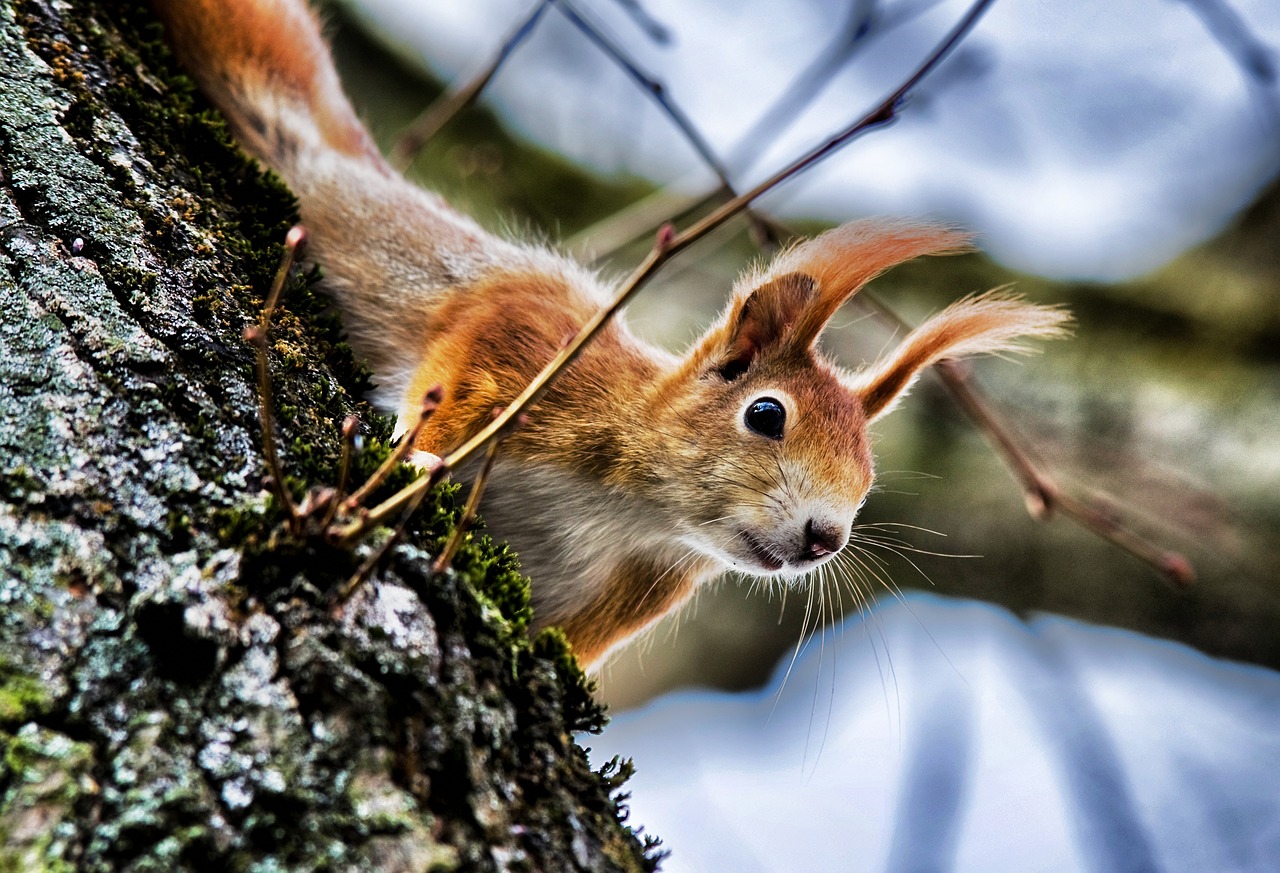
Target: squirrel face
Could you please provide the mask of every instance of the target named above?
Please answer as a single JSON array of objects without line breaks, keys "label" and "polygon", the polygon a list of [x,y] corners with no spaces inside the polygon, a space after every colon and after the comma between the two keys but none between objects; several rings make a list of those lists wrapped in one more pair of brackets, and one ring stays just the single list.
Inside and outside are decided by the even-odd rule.
[{"label": "squirrel face", "polygon": [[857,399],[841,384],[837,373],[808,349],[758,355],[745,371],[716,366],[696,379],[686,404],[680,404],[679,440],[669,440],[674,455],[666,461],[675,476],[698,487],[667,488],[665,493],[679,497],[680,539],[684,545],[746,575],[798,578],[833,558],[847,543],[853,520],[872,482],[872,457],[866,434],[866,418]]}]

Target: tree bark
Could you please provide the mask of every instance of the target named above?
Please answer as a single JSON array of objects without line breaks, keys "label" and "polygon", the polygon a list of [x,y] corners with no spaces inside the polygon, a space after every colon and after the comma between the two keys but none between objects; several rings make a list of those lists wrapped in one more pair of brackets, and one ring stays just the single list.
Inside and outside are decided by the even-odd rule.
[{"label": "tree bark", "polygon": [[[117,2],[0,2],[0,870],[637,870],[654,868],[658,852],[626,827],[618,793],[626,765],[592,771],[572,733],[602,727],[604,717],[560,635],[550,632],[529,641],[527,585],[506,549],[472,533],[450,572],[433,576],[429,562],[456,520],[454,488],[437,489],[382,566],[341,610],[329,598],[367,555],[367,545],[348,553],[288,537],[264,484],[253,355],[241,332],[255,321],[294,213],[291,195],[238,153],[217,116],[176,71],[148,11]],[[306,278],[294,278],[270,338],[283,465],[295,493],[336,481],[344,416],[359,413],[365,445],[358,466],[366,474],[387,452],[391,424],[360,401],[369,377],[341,341],[339,324]]]}]

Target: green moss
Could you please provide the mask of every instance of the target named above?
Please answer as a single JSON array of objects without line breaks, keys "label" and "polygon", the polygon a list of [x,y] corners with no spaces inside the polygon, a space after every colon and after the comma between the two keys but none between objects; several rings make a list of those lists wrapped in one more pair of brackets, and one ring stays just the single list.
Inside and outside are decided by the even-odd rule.
[{"label": "green moss", "polygon": [[[561,629],[553,627],[542,630],[533,641],[534,654],[553,663],[561,686],[562,700],[570,730],[579,733],[599,733],[607,723],[607,710],[595,699],[595,682],[584,673],[572,651],[571,645]],[[610,784],[611,791],[619,786]]]},{"label": "green moss", "polygon": [[53,703],[47,685],[35,677],[19,671],[10,665],[0,663],[0,726],[9,725],[19,725],[38,717],[47,712]]},{"label": "green moss", "polygon": [[75,841],[75,833],[66,824],[74,807],[94,793],[95,785],[91,776],[94,759],[92,747],[45,728],[28,725],[14,734],[0,733],[0,871],[72,871],[78,868],[67,859],[68,849]]}]

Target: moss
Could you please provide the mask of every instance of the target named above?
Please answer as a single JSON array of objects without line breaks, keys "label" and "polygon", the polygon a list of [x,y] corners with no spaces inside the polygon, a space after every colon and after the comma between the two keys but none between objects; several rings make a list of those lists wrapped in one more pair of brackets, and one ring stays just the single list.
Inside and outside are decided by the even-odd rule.
[{"label": "moss", "polygon": [[[607,722],[606,709],[595,699],[595,684],[582,670],[563,631],[558,628],[547,628],[540,632],[534,640],[533,649],[536,655],[553,663],[562,686],[563,702],[569,727],[573,732],[597,733],[603,729]],[[620,786],[610,784],[610,791]]]},{"label": "moss", "polygon": [[[22,232],[0,254],[1,317],[23,326],[16,342],[0,330],[0,372],[27,391],[0,422],[0,439],[25,477],[5,477],[0,514],[0,563],[20,568],[0,616],[0,658],[13,665],[0,682],[7,769],[0,784],[0,831],[20,837],[24,811],[44,801],[56,828],[0,845],[0,863],[38,868],[65,861],[79,869],[498,869],[646,869],[653,859],[618,821],[619,808],[570,735],[601,722],[564,640],[528,641],[528,592],[514,556],[475,529],[447,574],[431,575],[431,559],[457,524],[459,489],[447,484],[434,490],[398,546],[348,603],[335,609],[328,597],[368,555],[282,534],[280,510],[264,494],[252,353],[241,338],[275,272],[284,231],[294,219],[292,197],[234,150],[223,124],[179,76],[142,6],[86,2],[67,8],[34,1],[0,9],[0,53],[18,70],[28,48],[45,61],[0,94],[0,111],[36,113],[39,122],[4,130],[0,208],[22,215]],[[344,416],[358,412],[366,441],[352,478],[366,477],[389,452],[392,423],[359,400],[369,385],[312,273],[294,272],[273,326],[271,360],[285,473],[295,493],[335,482]],[[20,739],[31,729],[47,753],[56,741],[80,748],[94,780],[91,799],[72,778],[66,794],[36,790],[54,766]],[[411,482],[416,471],[401,466],[373,499]],[[587,841],[588,863],[572,861],[574,840]],[[66,258],[72,236],[85,240],[79,260]]]},{"label": "moss", "polygon": [[48,687],[36,677],[17,670],[14,666],[0,662],[0,726],[19,725],[36,718],[47,712],[53,703]]},{"label": "moss", "polygon": [[0,801],[0,870],[74,871],[77,866],[66,857],[75,835],[66,823],[73,807],[93,796],[95,785],[91,775],[95,758],[90,745],[70,740],[55,732],[32,724],[12,734],[0,732]]}]

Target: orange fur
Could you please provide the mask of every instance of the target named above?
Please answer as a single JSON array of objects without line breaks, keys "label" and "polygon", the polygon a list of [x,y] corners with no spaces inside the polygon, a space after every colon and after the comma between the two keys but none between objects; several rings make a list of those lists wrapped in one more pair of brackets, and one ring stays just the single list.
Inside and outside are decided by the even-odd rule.
[{"label": "orange fur", "polygon": [[[858,221],[797,245],[738,283],[725,313],[680,357],[639,341],[619,319],[611,323],[528,412],[528,423],[506,439],[481,507],[492,531],[513,543],[531,577],[536,626],[562,625],[586,665],[682,604],[699,583],[727,569],[785,580],[800,579],[840,549],[874,477],[866,425],[889,408],[924,367],[944,357],[1018,349],[1017,338],[1057,336],[1065,315],[996,294],[959,301],[912,332],[895,352],[864,374],[847,374],[819,357],[815,341],[837,309],[877,274],[911,257],[965,249],[968,237],[946,227]],[[611,294],[589,271],[551,251],[494,237],[434,195],[405,182],[381,159],[342,93],[313,15],[300,0],[154,0],[180,56],[230,119],[247,149],[282,175],[296,192],[327,287],[339,302],[355,349],[369,359],[380,382],[374,401],[405,418],[415,415],[425,390],[440,383],[444,399],[418,438],[417,448],[441,454],[474,434],[513,398]]]},{"label": "orange fur", "polygon": [[1050,307],[1033,307],[1014,297],[997,291],[957,301],[913,330],[886,359],[869,370],[850,379],[849,384],[861,397],[866,414],[873,420],[888,412],[925,368],[941,359],[1002,352],[1026,352],[1026,347],[1019,341],[1025,338],[1052,339],[1064,336],[1068,319],[1063,311]]},{"label": "orange fur", "polygon": [[[304,3],[282,3],[269,0],[182,0],[178,2],[157,2],[155,6],[174,46],[200,84],[216,100],[248,108],[254,98],[246,92],[256,91],[289,101],[296,101],[320,132],[326,145],[340,152],[381,163],[381,156],[343,94],[313,13]],[[249,112],[228,113],[242,139],[270,142],[275,132],[271,126],[276,119]]]}]

